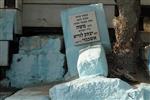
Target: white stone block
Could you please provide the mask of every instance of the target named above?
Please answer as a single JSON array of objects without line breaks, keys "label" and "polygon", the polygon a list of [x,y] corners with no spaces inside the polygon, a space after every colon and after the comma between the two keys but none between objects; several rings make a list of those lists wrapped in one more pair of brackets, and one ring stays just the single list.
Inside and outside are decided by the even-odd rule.
[{"label": "white stone block", "polygon": [[9,57],[8,58],[9,54],[8,56],[9,50],[9,42],[7,41],[0,41],[0,66],[8,66],[8,59]]},{"label": "white stone block", "polygon": [[108,73],[108,67],[106,58],[104,48],[103,49],[102,45],[97,45],[93,46],[90,46],[84,49],[83,49],[80,51],[77,65],[78,73],[79,73],[79,77],[95,76],[98,75],[107,77]]},{"label": "white stone block", "polygon": [[119,79],[113,79],[101,77],[97,76],[99,77],[94,77],[80,78],[69,82],[54,86],[54,87],[50,89],[49,93],[51,100],[124,100],[122,99],[121,99],[123,95],[126,91],[127,90],[133,88],[130,85],[125,82],[124,82]]},{"label": "white stone block", "polygon": [[135,90],[135,86],[134,89],[132,86],[121,80],[116,78],[106,78],[98,76],[96,77],[90,77],[77,79],[69,82],[58,85],[55,86],[50,89],[49,93],[51,100],[150,100],[150,84],[140,84]]}]

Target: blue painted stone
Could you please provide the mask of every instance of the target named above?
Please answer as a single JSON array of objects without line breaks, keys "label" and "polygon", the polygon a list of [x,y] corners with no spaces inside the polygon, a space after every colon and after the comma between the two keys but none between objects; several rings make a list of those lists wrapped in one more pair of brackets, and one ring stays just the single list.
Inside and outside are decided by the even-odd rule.
[{"label": "blue painted stone", "polygon": [[21,37],[20,44],[19,54],[14,54],[13,56],[13,60],[11,65],[11,69],[7,72],[7,77],[9,78],[11,85],[11,86],[21,88],[27,86],[29,86],[42,83],[47,83],[59,80],[63,80],[64,71],[63,67],[64,65],[64,61],[65,55],[60,52],[61,46],[62,46],[61,43],[60,37],[54,37],[56,38],[50,37],[45,37],[35,36],[37,37],[24,38],[26,37],[22,38]]},{"label": "blue painted stone", "polygon": [[13,40],[13,32],[15,20],[16,14],[16,10],[12,9],[0,9],[0,40]]},{"label": "blue painted stone", "polygon": [[22,53],[27,53],[29,52],[35,54],[35,53],[44,52],[48,52],[49,50],[54,51],[60,51],[62,48],[62,41],[63,37],[58,35],[59,36],[39,36],[27,37],[23,37],[20,39],[19,46],[19,52]]},{"label": "blue painted stone", "polygon": [[12,87],[16,87],[21,88],[31,84],[33,85],[35,81],[41,82],[37,80],[39,78],[38,73],[38,62],[37,64],[38,58],[34,55],[28,55],[16,54],[14,55],[13,56],[13,60],[11,65],[11,69],[7,72],[7,76],[9,79]]},{"label": "blue painted stone", "polygon": [[[67,62],[68,66],[68,72],[70,76],[71,77],[78,76],[77,67],[77,60],[79,55],[79,51],[84,48],[89,46],[90,44],[90,46],[94,45],[98,45],[102,44],[104,47],[106,51],[106,52],[111,50],[111,46],[110,42],[109,37],[107,26],[105,15],[104,11],[103,6],[102,4],[92,4],[94,5],[83,6],[62,11],[61,15],[61,19],[62,23],[64,36],[66,49]],[[69,20],[69,16],[75,15],[81,13],[88,12],[92,12],[90,11],[94,11],[96,15],[96,17],[98,28],[100,35],[100,41],[95,42],[91,43],[84,44],[76,46],[75,45],[73,39],[73,34],[71,28],[71,26]]]},{"label": "blue painted stone", "polygon": [[92,75],[92,76],[97,75],[106,76],[107,78],[108,72],[108,67],[106,58],[105,53],[105,52],[102,45],[96,45],[94,46],[90,46],[86,48],[81,50],[79,56],[77,65],[78,73],[79,73],[79,77],[84,77]]},{"label": "blue painted stone", "polygon": [[77,79],[70,82],[65,83],[58,85],[57,85],[50,89],[49,94],[51,98],[51,100],[121,100],[122,96],[126,91],[127,90],[133,88],[130,85],[124,82],[119,79],[112,79],[101,77],[97,76],[99,77],[95,77],[81,78]]},{"label": "blue painted stone", "polygon": [[115,78],[114,79],[97,76],[97,77],[80,78],[69,82],[58,85],[57,85],[53,87],[49,90],[49,93],[51,100],[150,100],[150,84],[142,84],[136,88],[136,89],[131,86],[125,82],[119,79]]}]

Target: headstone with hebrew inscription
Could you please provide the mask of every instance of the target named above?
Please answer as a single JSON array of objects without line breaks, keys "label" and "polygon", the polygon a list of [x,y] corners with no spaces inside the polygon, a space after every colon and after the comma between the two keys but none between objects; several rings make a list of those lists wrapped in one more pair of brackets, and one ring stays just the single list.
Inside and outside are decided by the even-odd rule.
[{"label": "headstone with hebrew inscription", "polygon": [[77,67],[77,61],[79,56],[79,52],[80,50],[89,46],[98,45],[102,45],[107,53],[109,51],[111,50],[111,46],[110,42],[109,37],[106,20],[104,11],[103,6],[103,4],[99,3],[101,4],[95,4],[73,8],[62,11],[61,16],[62,23],[64,35],[66,50],[67,61],[68,67],[68,75],[72,76],[70,77],[78,76]]}]

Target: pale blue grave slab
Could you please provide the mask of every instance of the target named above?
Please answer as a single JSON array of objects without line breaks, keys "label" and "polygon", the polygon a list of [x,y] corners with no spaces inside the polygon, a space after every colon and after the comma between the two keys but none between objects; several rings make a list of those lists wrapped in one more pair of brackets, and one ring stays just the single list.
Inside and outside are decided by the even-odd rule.
[{"label": "pale blue grave slab", "polygon": [[121,80],[116,78],[107,78],[99,76],[95,76],[97,77],[91,77],[81,78],[65,83],[57,85],[53,87],[49,90],[49,93],[51,100],[150,100],[150,84],[145,84],[143,83],[138,86],[136,86],[136,88]]},{"label": "pale blue grave slab", "polygon": [[20,39],[19,52],[18,54],[14,54],[13,56],[13,60],[11,65],[11,69],[8,71],[7,71],[6,75],[9,80],[12,87],[22,88],[23,87],[39,84],[47,83],[60,80],[63,80],[64,78],[63,76],[65,71],[64,70],[63,66],[64,66],[65,55],[60,52],[62,46],[61,44],[62,36],[35,36],[31,37],[23,37]]},{"label": "pale blue grave slab", "polygon": [[16,10],[14,9],[0,9],[0,40],[13,40],[13,32],[15,21],[16,14]]},{"label": "pale blue grave slab", "polygon": [[[77,60],[79,55],[79,51],[84,48],[92,45],[98,45],[102,44],[104,47],[106,52],[110,51],[111,50],[111,46],[110,42],[109,37],[107,26],[105,15],[104,9],[103,8],[103,4],[99,3],[101,4],[96,4],[85,6],[83,6],[66,10],[62,11],[61,15],[61,19],[62,23],[64,36],[66,49],[66,53],[68,66],[68,75],[72,76],[70,77],[78,76],[77,69]],[[98,33],[97,35],[101,36],[95,41],[94,41],[82,44],[83,43],[81,40],[79,44],[78,41],[74,41],[74,31],[75,31],[73,26],[72,21],[69,20],[72,19],[74,20],[75,18],[74,16],[78,15],[79,14],[85,15],[83,14],[90,14],[88,15],[93,17],[89,17],[89,19],[94,21],[93,23],[95,23],[95,20],[94,18],[96,18],[96,22],[98,30],[99,35]],[[95,17],[91,14],[88,13],[95,13]],[[97,29],[93,29],[96,30],[97,30]],[[77,44],[74,43],[76,42]]]},{"label": "pale blue grave slab", "polygon": [[132,88],[132,86],[131,86],[125,82],[119,79],[114,79],[106,78],[98,76],[96,77],[80,78],[69,82],[54,86],[54,87],[50,89],[49,94],[51,98],[51,100],[123,100],[122,97],[122,95],[126,93],[126,91]]}]

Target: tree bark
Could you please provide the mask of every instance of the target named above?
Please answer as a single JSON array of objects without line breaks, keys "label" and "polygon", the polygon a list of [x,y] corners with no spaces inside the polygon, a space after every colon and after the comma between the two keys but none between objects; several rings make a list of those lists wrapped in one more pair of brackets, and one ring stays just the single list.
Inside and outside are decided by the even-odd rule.
[{"label": "tree bark", "polygon": [[116,0],[116,2],[119,12],[119,16],[115,18],[113,22],[115,29],[116,42],[115,43],[113,47],[114,61],[115,67],[121,70],[125,70],[127,72],[131,73],[135,73],[135,70],[137,66],[137,58],[139,55],[139,40],[138,36],[139,28],[140,8],[140,0]]}]

